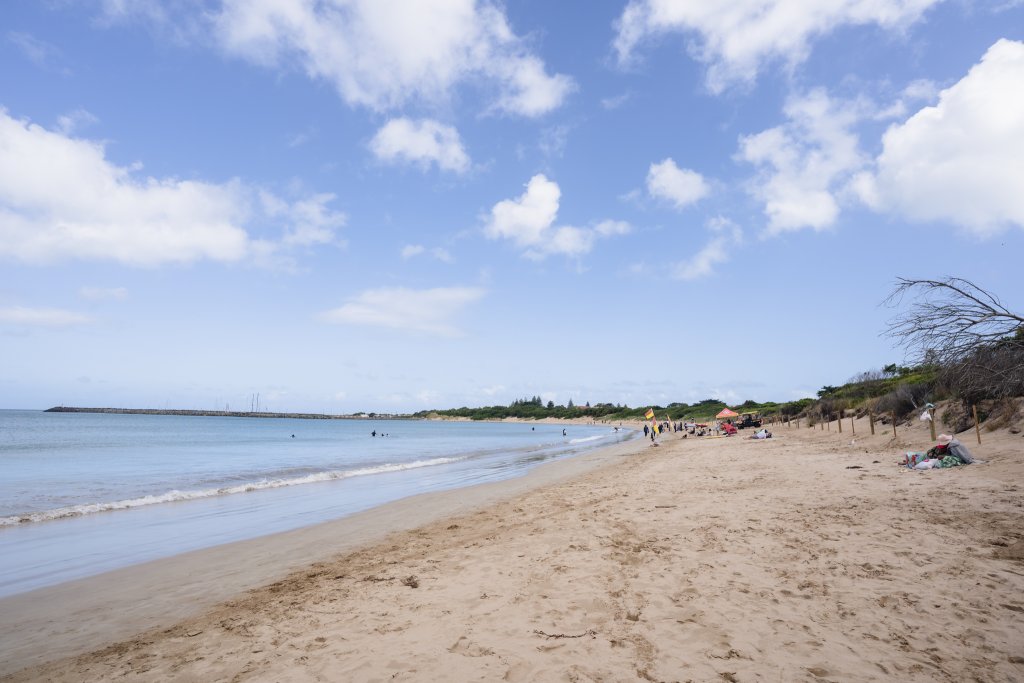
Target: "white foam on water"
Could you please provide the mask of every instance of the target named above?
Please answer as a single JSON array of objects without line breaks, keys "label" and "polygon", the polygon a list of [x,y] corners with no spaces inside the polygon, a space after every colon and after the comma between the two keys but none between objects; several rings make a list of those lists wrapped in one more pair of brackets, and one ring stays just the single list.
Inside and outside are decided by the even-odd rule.
[{"label": "white foam on water", "polygon": [[572,439],[568,442],[571,444],[578,444],[592,442],[598,440],[609,438],[610,435],[594,435],[594,436]]},{"label": "white foam on water", "polygon": [[264,479],[232,486],[188,491],[172,490],[162,494],[144,496],[125,500],[75,505],[22,515],[0,517],[0,527],[80,516],[102,512],[127,509],[165,503],[192,500],[307,484],[339,480],[362,476],[409,470],[457,462],[465,458],[443,457],[406,463],[397,463],[347,470],[326,471],[293,478]]}]

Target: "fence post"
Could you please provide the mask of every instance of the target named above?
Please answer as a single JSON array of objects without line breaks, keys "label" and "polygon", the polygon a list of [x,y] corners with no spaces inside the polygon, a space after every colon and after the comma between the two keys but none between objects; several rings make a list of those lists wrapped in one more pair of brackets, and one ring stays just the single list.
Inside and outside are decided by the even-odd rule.
[{"label": "fence post", "polygon": [[875,429],[873,411],[869,411],[869,416],[870,430],[872,435],[876,434],[875,433]]},{"label": "fence post", "polygon": [[841,435],[842,432],[842,425],[843,413],[844,413],[843,409],[840,409],[838,413],[837,420],[838,430]]},{"label": "fence post", "polygon": [[930,407],[929,414],[930,436],[933,443],[936,439],[935,416],[935,409]]},{"label": "fence post", "polygon": [[855,431],[854,416],[851,416],[851,434],[855,436]]},{"label": "fence post", "polygon": [[891,414],[893,429],[894,437],[895,439],[897,435],[896,428],[896,415],[895,411],[892,411]]},{"label": "fence post", "polygon": [[976,405],[972,405],[974,421],[975,420],[976,434],[978,445],[981,445],[980,429],[980,425],[978,420],[977,407]]}]

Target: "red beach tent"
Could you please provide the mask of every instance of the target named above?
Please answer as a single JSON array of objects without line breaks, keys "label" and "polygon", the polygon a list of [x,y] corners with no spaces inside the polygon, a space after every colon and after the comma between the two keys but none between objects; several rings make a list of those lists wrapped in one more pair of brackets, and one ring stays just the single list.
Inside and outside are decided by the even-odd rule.
[{"label": "red beach tent", "polygon": [[740,415],[728,408],[725,408],[716,415],[716,419],[721,419],[734,417],[738,417]]}]

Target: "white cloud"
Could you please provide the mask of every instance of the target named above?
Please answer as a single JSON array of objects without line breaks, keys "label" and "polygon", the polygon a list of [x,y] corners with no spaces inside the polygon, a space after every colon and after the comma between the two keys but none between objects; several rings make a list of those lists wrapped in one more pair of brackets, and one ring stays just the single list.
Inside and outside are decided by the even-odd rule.
[{"label": "white cloud", "polygon": [[57,130],[64,135],[69,135],[77,130],[97,123],[99,119],[86,110],[80,108],[63,115],[59,116],[57,120]]},{"label": "white cloud", "polygon": [[624,221],[606,220],[599,223],[594,227],[594,231],[599,235],[604,236],[612,236],[629,234],[632,230],[632,226],[628,223]]},{"label": "white cloud", "polygon": [[647,190],[651,196],[668,200],[677,208],[681,209],[700,200],[709,194],[710,189],[702,175],[689,169],[680,169],[672,158],[668,158],[659,163],[651,164],[646,180]]},{"label": "white cloud", "polygon": [[542,131],[538,143],[538,148],[546,157],[559,158],[563,156],[567,145],[570,128],[564,124],[547,128]]},{"label": "white cloud", "polygon": [[618,108],[625,104],[631,98],[631,93],[627,92],[619,95],[603,98],[599,101],[602,107],[607,110],[613,110]]},{"label": "white cloud", "polygon": [[505,386],[500,384],[482,388],[481,387],[480,392],[486,396],[492,397],[507,390]]},{"label": "white cloud", "polygon": [[422,245],[406,245],[401,252],[401,257],[405,260],[409,259],[424,253],[428,254],[434,258],[445,263],[453,263],[454,259],[450,253],[445,249],[440,247],[435,247],[428,249]]},{"label": "white cloud", "polygon": [[835,194],[842,190],[852,174],[863,166],[865,160],[859,150],[857,135],[850,131],[860,115],[854,104],[835,102],[820,88],[805,96],[791,98],[785,106],[786,124],[740,139],[739,158],[757,166],[761,172],[752,184],[752,193],[764,203],[764,210],[769,218],[768,235],[808,228],[822,230],[832,226],[839,214],[839,205]]},{"label": "white cloud", "polygon": [[1001,40],[991,46],[982,59],[962,80],[940,93],[938,104],[921,109],[904,123],[891,126],[883,138],[883,148],[873,172],[866,172],[856,179],[856,188],[863,199],[876,210],[896,213],[915,221],[949,221],[984,237],[1013,225],[1024,228],[1024,175],[1021,171],[1024,151],[1024,42]]},{"label": "white cloud", "polygon": [[127,298],[128,294],[127,289],[123,287],[111,288],[84,286],[79,289],[79,296],[84,299],[96,301],[105,300],[123,300]]},{"label": "white cloud", "polygon": [[423,119],[416,121],[406,118],[397,118],[389,121],[377,131],[370,143],[370,149],[379,160],[390,163],[411,163],[426,169],[432,163],[437,165],[439,169],[461,173],[465,172],[470,167],[470,159],[463,147],[458,131],[453,127],[444,125],[431,119]]},{"label": "white cloud", "polygon": [[436,259],[445,263],[454,263],[454,257],[446,249],[439,247],[435,247],[430,250],[430,254]]},{"label": "white cloud", "polygon": [[40,68],[51,71],[58,71],[65,75],[71,74],[69,69],[59,65],[62,61],[62,55],[60,50],[52,44],[37,38],[26,32],[9,31],[6,35],[6,41],[15,46],[32,62]]},{"label": "white cloud", "polygon": [[415,395],[416,400],[423,404],[438,404],[441,398],[441,394],[435,390],[424,389],[417,392]]},{"label": "white cloud", "polygon": [[339,243],[336,238],[336,231],[345,225],[347,218],[344,214],[329,210],[326,205],[335,199],[335,195],[331,193],[323,193],[314,195],[289,203],[266,191],[260,191],[260,197],[263,209],[268,217],[277,221],[283,221],[285,228],[281,243],[287,246],[311,246],[319,244]]},{"label": "white cloud", "polygon": [[790,66],[799,63],[808,57],[812,40],[843,26],[874,24],[886,29],[901,29],[919,20],[926,10],[942,0],[832,0],[816,3],[805,0],[738,0],[731,2],[709,2],[705,0],[631,0],[616,23],[617,34],[614,43],[620,63],[630,62],[637,47],[649,39],[673,32],[698,36],[690,46],[690,52],[695,58],[708,65],[707,84],[712,91],[719,92],[732,83],[753,81],[765,61],[779,60]]},{"label": "white cloud", "polygon": [[593,228],[582,228],[570,226],[555,226],[561,195],[559,185],[542,174],[537,174],[530,179],[523,194],[514,199],[502,200],[492,207],[490,218],[484,229],[485,235],[492,239],[508,239],[524,251],[524,255],[531,259],[540,260],[551,254],[563,254],[569,256],[580,256],[590,251],[596,238],[624,234],[630,231],[630,224],[619,221],[602,221]]},{"label": "white cloud", "polygon": [[741,244],[742,236],[742,230],[730,220],[723,217],[715,217],[708,221],[708,227],[714,234],[711,240],[698,252],[690,259],[675,264],[672,270],[673,277],[684,280],[694,280],[714,274],[715,266],[728,261],[730,257],[730,253]]},{"label": "white cloud", "polygon": [[909,104],[915,104],[921,102],[931,102],[937,99],[939,92],[939,88],[935,82],[927,79],[918,79],[907,85],[900,94],[899,98],[889,106],[874,113],[871,118],[880,121],[903,118],[907,112]]},{"label": "white cloud", "polygon": [[61,328],[87,324],[92,322],[92,317],[76,312],[58,309],[17,307],[0,308],[0,325],[6,325],[22,327]]},{"label": "white cloud", "polygon": [[419,290],[404,288],[383,288],[364,291],[340,307],[321,313],[318,317],[325,322],[382,327],[419,332],[441,336],[458,336],[462,332],[451,322],[465,307],[481,299],[486,294],[483,289],[471,287],[448,287]]},{"label": "white cloud", "polygon": [[518,247],[528,247],[540,244],[548,237],[548,233],[557,216],[561,193],[558,184],[549,180],[542,173],[532,177],[526,187],[526,191],[516,199],[503,200],[494,205],[491,212],[491,219],[485,229],[485,234],[492,239],[504,238],[513,240]]},{"label": "white cloud", "polygon": [[324,0],[320,2],[285,0],[226,0],[214,19],[216,36],[226,51],[265,66],[300,65],[309,77],[330,82],[347,103],[384,111],[417,100],[433,103],[449,99],[457,85],[470,81],[491,84],[498,91],[491,106],[492,110],[535,117],[558,107],[575,86],[567,75],[548,75],[542,61],[514,34],[501,7],[495,2],[472,0]]},{"label": "white cloud", "polygon": [[[271,261],[285,247],[330,241],[332,231],[344,223],[344,214],[331,212],[325,207],[333,195],[317,195],[289,203],[248,186],[236,179],[220,184],[172,178],[139,177],[137,165],[127,169],[107,161],[103,144],[47,130],[30,122],[14,119],[0,108],[0,256],[30,263],[51,263],[70,259],[111,260],[134,266],[152,266],[169,263],[187,263],[203,259],[226,262]],[[268,218],[285,228],[280,243],[251,238],[245,227]]]}]

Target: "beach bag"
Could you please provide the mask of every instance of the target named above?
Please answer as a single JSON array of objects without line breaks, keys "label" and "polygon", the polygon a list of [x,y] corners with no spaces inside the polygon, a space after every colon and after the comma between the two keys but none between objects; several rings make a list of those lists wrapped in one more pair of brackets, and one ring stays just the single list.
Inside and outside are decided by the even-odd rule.
[{"label": "beach bag", "polygon": [[902,462],[903,464],[912,469],[919,463],[928,459],[927,453],[921,452],[905,452]]},{"label": "beach bag", "polygon": [[948,445],[948,452],[956,457],[965,464],[972,464],[974,460],[973,456],[967,448],[959,440],[953,439]]}]

